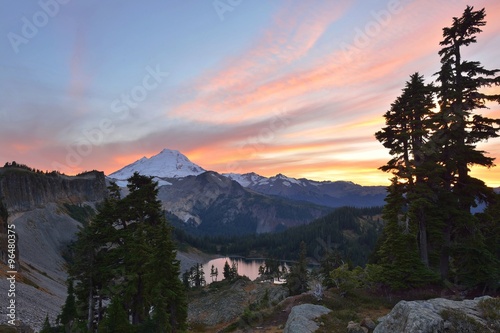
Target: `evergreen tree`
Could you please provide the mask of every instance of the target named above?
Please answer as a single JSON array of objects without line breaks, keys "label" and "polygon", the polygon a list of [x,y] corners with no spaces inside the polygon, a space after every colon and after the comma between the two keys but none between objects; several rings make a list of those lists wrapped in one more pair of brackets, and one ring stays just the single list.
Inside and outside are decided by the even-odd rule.
[{"label": "evergreen tree", "polygon": [[[500,102],[500,95],[490,95],[480,92],[482,88],[500,84],[499,70],[485,70],[479,62],[462,60],[462,48],[476,42],[476,36],[486,23],[484,9],[476,11],[468,5],[461,18],[453,18],[452,26],[443,29],[443,40],[440,44],[441,69],[438,73],[437,87],[425,85],[421,76],[414,74],[390,109],[385,115],[387,127],[376,133],[376,137],[389,150],[393,158],[380,169],[392,172],[395,177],[390,187],[384,214],[386,223],[383,240],[377,254],[378,260],[383,263],[384,272],[387,282],[397,282],[399,287],[410,286],[428,281],[431,277],[421,265],[439,271],[442,279],[449,279],[451,266],[455,280],[470,286],[487,283],[497,275],[490,269],[484,268],[498,265],[498,259],[483,232],[482,224],[488,222],[473,215],[470,209],[482,201],[491,206],[493,191],[480,180],[470,176],[469,167],[475,165],[493,167],[493,159],[475,147],[478,143],[499,136],[500,119],[489,119],[473,112],[486,107],[486,102]],[[439,111],[433,111],[433,91],[437,92]],[[420,264],[415,260],[420,256]]]},{"label": "evergreen tree", "polygon": [[[379,168],[384,171],[391,171],[400,182],[406,182],[405,186],[397,185],[404,191],[403,195],[408,199],[408,203],[403,203],[402,209],[411,209],[412,214],[408,215],[408,223],[418,226],[419,254],[424,265],[429,266],[427,232],[429,217],[426,213],[433,204],[433,196],[428,183],[430,179],[426,174],[432,155],[425,145],[431,134],[432,126],[434,87],[424,84],[424,77],[415,72],[406,84],[402,94],[391,106],[384,116],[388,125],[374,135],[388,149],[393,157],[388,163]],[[436,167],[432,163],[431,168]]]},{"label": "evergreen tree", "polygon": [[53,333],[53,330],[51,326],[49,321],[48,314],[47,314],[42,327],[41,331],[38,333]]},{"label": "evergreen tree", "polygon": [[134,331],[132,326],[129,322],[127,313],[125,309],[119,296],[114,296],[109,306],[103,319],[99,325],[99,333],[131,333]]},{"label": "evergreen tree", "polygon": [[416,287],[431,282],[434,278],[433,274],[427,269],[420,259],[418,253],[417,240],[415,226],[411,225],[404,210],[406,202],[404,195],[404,188],[406,184],[399,183],[396,176],[389,187],[383,214],[383,218],[386,223],[384,230],[384,241],[379,250],[380,263],[384,269],[381,274],[382,282],[394,289],[402,289]]},{"label": "evergreen tree", "polygon": [[74,290],[73,280],[69,279],[68,283],[67,294],[68,294],[64,305],[63,305],[61,314],[59,315],[57,319],[60,324],[62,324],[66,332],[71,332],[74,324],[74,322],[77,317],[77,311]]},{"label": "evergreen tree", "polygon": [[155,227],[155,231],[152,235],[153,249],[149,259],[145,265],[146,293],[150,299],[149,307],[153,309],[152,321],[156,328],[154,332],[177,332],[185,329],[185,324],[187,317],[187,301],[184,292],[183,283],[179,280],[180,268],[180,263],[176,258],[176,253],[175,246],[171,238],[171,229],[165,220]]},{"label": "evergreen tree", "polygon": [[215,281],[217,281],[218,273],[218,268],[214,267],[214,265],[212,265],[211,270],[210,276],[212,280],[212,282],[214,282],[214,278],[215,276]]},{"label": "evergreen tree", "polygon": [[[280,264],[279,260],[272,258],[266,258],[264,265],[260,266],[259,269],[259,275],[266,279],[270,279],[277,278],[278,280],[283,276],[284,276],[283,272],[280,268]],[[283,267],[285,267],[284,264]]]},{"label": "evergreen tree", "polygon": [[186,270],[182,275],[182,281],[185,288],[185,289],[189,289],[191,286],[191,274],[190,270]]},{"label": "evergreen tree", "polygon": [[307,291],[308,289],[308,275],[306,256],[306,244],[302,241],[300,244],[299,258],[297,263],[292,266],[287,276],[287,280],[286,285],[291,295],[297,295]]},{"label": "evergreen tree", "polygon": [[[451,26],[443,29],[443,39],[439,44],[444,47],[439,51],[442,67],[438,73],[439,91],[439,111],[433,119],[437,127],[431,141],[438,152],[438,163],[444,166],[443,185],[454,198],[450,202],[443,238],[444,249],[440,264],[440,271],[443,278],[448,278],[450,250],[461,246],[456,241],[462,242],[466,239],[474,239],[475,221],[470,211],[470,207],[475,207],[477,201],[491,202],[492,192],[482,181],[469,176],[469,166],[476,165],[491,167],[494,160],[476,147],[477,143],[496,137],[500,129],[500,119],[490,119],[473,112],[487,107],[486,102],[500,102],[500,95],[488,95],[481,91],[482,88],[500,84],[499,70],[488,70],[483,68],[479,62],[462,60],[462,48],[477,42],[476,36],[485,24],[485,10],[474,11],[473,7],[467,6],[461,17],[455,17]],[[458,249],[460,254],[465,249]]]},{"label": "evergreen tree", "polygon": [[500,287],[500,195],[498,192],[495,196],[494,200],[487,208],[483,214],[478,216],[480,220],[480,231],[483,238],[484,236],[484,243],[489,252],[493,254],[494,261],[488,264],[489,266],[489,273],[484,276],[484,284],[485,289],[489,289],[496,292]]},{"label": "evergreen tree", "polygon": [[[202,264],[197,263],[194,265],[188,270],[183,274],[183,282],[185,286],[190,287],[201,287],[206,285],[206,281],[204,275],[205,275]],[[215,270],[214,273],[215,275]]]},{"label": "evergreen tree", "polygon": [[149,260],[154,250],[153,242],[157,229],[164,219],[161,214],[161,204],[157,199],[157,183],[153,182],[151,177],[142,176],[136,173],[128,179],[129,194],[117,204],[120,214],[121,228],[116,232],[119,236],[118,261],[122,263],[120,268],[122,280],[118,286],[124,302],[131,315],[133,325],[139,325],[148,319],[150,307],[146,287],[146,283],[144,266]]},{"label": "evergreen tree", "polygon": [[72,248],[73,252],[73,260],[69,268],[70,278],[77,281],[75,292],[77,299],[77,309],[81,314],[80,319],[85,322],[87,331],[93,332],[95,317],[94,319],[95,307],[94,297],[96,290],[94,281],[96,278],[94,262],[95,262],[95,248],[90,228],[86,227],[77,233],[77,239]]},{"label": "evergreen tree", "polygon": [[[91,223],[80,231],[74,248],[75,259],[70,268],[70,274],[77,282],[77,306],[86,313],[87,331],[94,332],[97,328],[97,322],[103,330],[117,331],[111,324],[116,320],[123,323],[123,329],[127,330],[129,326],[134,327],[133,331],[162,332],[176,332],[185,328],[187,309],[183,286],[179,278],[179,263],[176,259],[175,247],[171,238],[171,230],[162,214],[161,205],[157,198],[158,186],[152,179],[135,173],[129,180],[129,195],[120,199],[119,188],[112,184],[109,189],[110,194]],[[130,313],[131,323],[127,322]],[[112,305],[106,306],[110,299]]]},{"label": "evergreen tree", "polygon": [[223,269],[223,273],[224,279],[228,280],[232,280],[233,278],[233,274],[231,268],[226,259]]},{"label": "evergreen tree", "polygon": [[202,264],[197,264],[197,277],[196,282],[197,280],[197,286],[204,286],[206,285],[205,274]]},{"label": "evergreen tree", "polygon": [[116,230],[119,219],[117,209],[118,200],[115,195],[110,195],[101,206],[98,212],[90,224],[85,226],[78,232],[76,241],[73,247],[73,261],[69,268],[69,274],[77,283],[75,287],[75,294],[78,300],[77,305],[79,312],[86,315],[79,316],[87,323],[87,330],[91,331],[96,328],[96,324],[101,320],[104,313],[103,303],[110,300],[110,289],[113,285],[112,281],[116,274],[116,270],[121,259],[116,255],[118,251],[119,239],[116,235],[120,232]]},{"label": "evergreen tree", "polygon": [[379,168],[384,171],[391,171],[396,176],[401,179],[405,179],[411,187],[417,180],[418,174],[416,168],[425,162],[425,157],[424,144],[430,135],[429,123],[434,105],[433,100],[433,87],[424,83],[424,78],[418,73],[414,73],[406,84],[402,94],[391,105],[390,110],[386,112],[385,117],[387,126],[375,134],[376,138],[388,149],[393,158],[384,166]]},{"label": "evergreen tree", "polygon": [[330,278],[330,272],[344,264],[344,262],[338,250],[337,249],[333,250],[329,249],[324,257],[321,259],[319,273],[322,280],[325,285],[332,288],[333,284]]},{"label": "evergreen tree", "polygon": [[231,276],[231,280],[235,279],[239,276],[238,273],[238,266],[236,262],[237,261],[233,261],[232,265],[231,266],[230,274]]},{"label": "evergreen tree", "polygon": [[144,265],[153,249],[148,242],[150,240],[148,232],[148,227],[143,223],[135,223],[128,226],[126,232],[123,232],[123,244],[120,248],[120,256],[122,259],[122,281],[118,284],[119,291],[123,296],[123,300],[127,308],[130,312],[133,325],[139,325],[147,319],[149,310],[146,300],[145,288]]}]

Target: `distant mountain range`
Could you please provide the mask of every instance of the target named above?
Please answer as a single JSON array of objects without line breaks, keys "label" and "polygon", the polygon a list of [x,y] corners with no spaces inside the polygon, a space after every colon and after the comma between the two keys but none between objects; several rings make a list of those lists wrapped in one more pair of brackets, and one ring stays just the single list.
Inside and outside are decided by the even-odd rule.
[{"label": "distant mountain range", "polygon": [[254,173],[240,174],[225,174],[225,176],[239,183],[243,186],[259,193],[281,197],[297,201],[304,201],[334,208],[342,206],[364,207],[379,206],[384,205],[384,199],[386,195],[386,187],[382,186],[362,186],[349,181],[316,181],[303,178],[297,179],[288,177],[282,174],[267,178]]},{"label": "distant mountain range", "polygon": [[213,171],[208,171],[192,162],[183,154],[175,150],[164,149],[158,154],[149,158],[144,157],[109,175],[108,179],[114,181],[121,187],[125,187],[128,179],[134,172],[154,178],[160,185],[159,197],[165,210],[174,216],[186,226],[193,227],[206,234],[229,234],[270,232],[288,228],[288,227],[308,223],[314,219],[329,212],[332,208],[344,206],[365,207],[384,205],[386,190],[384,186],[362,186],[346,181],[314,181],[303,178],[299,179],[291,178],[281,174],[271,177],[265,177],[255,173],[239,174],[219,174]]},{"label": "distant mountain range", "polygon": [[197,176],[190,176],[172,180],[172,185],[160,187],[158,196],[162,203],[164,209],[175,216],[184,223],[184,227],[190,228],[194,232],[213,235],[230,235],[274,232],[294,226],[305,224],[330,212],[331,208],[306,202],[298,202],[274,196],[270,196],[255,192],[243,187],[238,183],[215,172],[208,171]]}]

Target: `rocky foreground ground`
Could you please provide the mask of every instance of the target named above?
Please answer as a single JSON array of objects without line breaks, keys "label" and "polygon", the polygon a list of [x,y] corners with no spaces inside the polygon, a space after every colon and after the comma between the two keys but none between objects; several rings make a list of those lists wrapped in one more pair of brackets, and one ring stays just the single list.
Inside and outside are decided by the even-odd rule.
[{"label": "rocky foreground ground", "polygon": [[221,283],[191,292],[188,313],[190,332],[226,332],[307,333],[311,332],[330,333],[451,333],[473,332],[490,333],[500,332],[500,299],[487,296],[464,300],[452,300],[444,298],[436,298],[418,301],[401,301],[391,305],[386,298],[359,291],[344,296],[333,289],[326,292],[320,301],[308,293],[290,297],[284,287],[266,283],[239,280],[231,284]]},{"label": "rocky foreground ground", "polygon": [[[286,287],[242,278],[232,282],[217,282],[203,288],[191,290],[188,296],[188,312],[189,332],[249,332],[272,333],[307,333],[312,332],[327,333],[431,333],[476,332],[489,333],[500,332],[500,299],[487,296],[464,300],[452,300],[444,298],[436,298],[418,301],[400,301],[391,305],[386,298],[359,291],[344,295],[333,289],[326,291],[320,301],[308,293],[289,297]],[[18,304],[17,318],[38,332],[45,315],[55,316],[59,313],[60,299],[39,288],[21,283],[16,286],[16,300]],[[6,277],[0,278],[0,290],[6,290],[8,286]],[[2,305],[0,312],[2,322],[6,322],[6,308]],[[16,332],[33,333],[25,328]]]},{"label": "rocky foreground ground", "polygon": [[231,283],[223,282],[214,283],[204,289],[191,291],[189,295],[188,320],[192,331],[216,332],[224,327],[231,326],[235,329],[244,330],[248,330],[255,329],[262,326],[264,322],[264,311],[268,311],[272,309],[287,297],[288,293],[287,289],[282,286],[269,283],[253,282],[243,278]]}]

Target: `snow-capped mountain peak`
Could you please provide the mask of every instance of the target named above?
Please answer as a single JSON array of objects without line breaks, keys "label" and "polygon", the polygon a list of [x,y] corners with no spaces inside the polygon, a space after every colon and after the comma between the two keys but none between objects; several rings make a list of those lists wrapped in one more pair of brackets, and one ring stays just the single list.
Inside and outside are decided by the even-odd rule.
[{"label": "snow-capped mountain peak", "polygon": [[272,182],[280,181],[283,185],[290,187],[292,183],[293,184],[296,184],[301,186],[305,186],[305,184],[299,179],[288,177],[280,173],[275,176],[268,179]]},{"label": "snow-capped mountain peak", "polygon": [[198,175],[206,171],[205,170],[192,162],[184,155],[177,150],[163,149],[160,153],[149,158],[144,157],[128,165],[121,169],[110,174],[109,177],[114,179],[125,180],[132,176],[135,171],[142,175],[164,178],[180,178],[192,175]]},{"label": "snow-capped mountain peak", "polygon": [[253,172],[249,173],[243,174],[228,173],[223,175],[237,182],[244,187],[251,188],[257,186],[262,186],[266,185],[273,186],[279,184],[289,187],[293,184],[301,186],[306,186],[305,180],[288,177],[280,173],[275,176],[268,178],[257,174]]},{"label": "snow-capped mountain peak", "polygon": [[258,184],[262,182],[267,182],[268,178],[264,177],[253,172],[244,174],[230,173],[226,173],[222,175],[234,181],[238,182],[241,186],[246,187],[247,187]]}]

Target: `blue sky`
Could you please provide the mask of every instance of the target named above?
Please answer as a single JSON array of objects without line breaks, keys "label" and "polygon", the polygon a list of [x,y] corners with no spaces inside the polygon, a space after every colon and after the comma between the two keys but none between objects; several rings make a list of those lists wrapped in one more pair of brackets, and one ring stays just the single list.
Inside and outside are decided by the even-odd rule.
[{"label": "blue sky", "polygon": [[[326,180],[350,180],[364,184],[386,184],[389,176],[376,169],[390,158],[388,153],[372,135],[384,125],[383,115],[400,92],[410,75],[419,70],[430,83],[439,67],[438,51],[442,28],[449,25],[453,16],[460,16],[468,1],[443,2],[398,0],[380,1],[252,1],[246,0],[152,1],[41,0],[8,2],[0,14],[0,70],[0,156],[3,161],[16,161],[45,170],[59,169],[69,174],[91,169],[103,170],[108,174],[142,157],[154,155],[164,148],[178,149],[203,168],[223,172],[255,172],[269,177],[280,172],[290,176]],[[486,7],[488,25],[478,37],[478,43],[464,51],[467,58],[481,61],[486,68],[500,68],[500,3],[491,1],[473,1],[476,8]],[[475,174],[494,186],[500,186],[499,171],[477,169]],[[500,158],[500,140],[494,139],[481,147]],[[492,106],[485,115],[500,118],[499,106]]]}]

